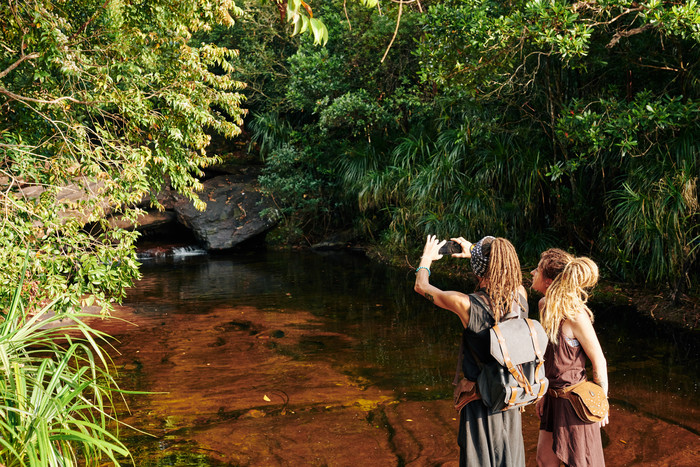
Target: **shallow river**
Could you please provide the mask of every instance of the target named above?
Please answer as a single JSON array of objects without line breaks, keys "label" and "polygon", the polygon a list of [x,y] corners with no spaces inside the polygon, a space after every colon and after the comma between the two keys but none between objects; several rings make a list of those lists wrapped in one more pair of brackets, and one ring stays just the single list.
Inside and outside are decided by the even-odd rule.
[{"label": "shallow river", "polygon": [[[402,269],[387,268],[354,254],[269,251],[224,257],[190,256],[143,264],[143,276],[114,317],[123,318],[98,324],[113,336],[120,386],[127,391],[149,391],[147,395],[127,395],[128,408],[119,403],[120,419],[134,428],[121,427],[120,438],[131,448],[137,466],[309,465],[456,465],[458,450],[456,443],[457,421],[450,402],[460,331],[458,318],[433,306],[412,291],[414,275],[409,265]],[[700,456],[700,404],[698,400],[698,346],[688,334],[665,331],[643,320],[625,304],[600,306],[594,295],[595,325],[609,364],[611,424],[603,429],[607,465],[696,465]],[[531,409],[522,415],[528,465],[533,465],[538,423]],[[468,288],[441,274],[436,266],[431,282],[444,288]]]}]

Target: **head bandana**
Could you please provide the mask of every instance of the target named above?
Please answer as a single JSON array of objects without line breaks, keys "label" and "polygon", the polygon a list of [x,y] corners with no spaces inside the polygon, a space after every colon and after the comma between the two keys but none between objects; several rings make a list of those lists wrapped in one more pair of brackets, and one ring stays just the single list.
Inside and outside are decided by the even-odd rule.
[{"label": "head bandana", "polygon": [[488,239],[494,240],[495,238],[491,236],[486,236],[473,245],[471,252],[471,266],[473,271],[476,275],[480,277],[484,277],[487,271],[490,257],[485,255],[482,250],[483,242]]}]

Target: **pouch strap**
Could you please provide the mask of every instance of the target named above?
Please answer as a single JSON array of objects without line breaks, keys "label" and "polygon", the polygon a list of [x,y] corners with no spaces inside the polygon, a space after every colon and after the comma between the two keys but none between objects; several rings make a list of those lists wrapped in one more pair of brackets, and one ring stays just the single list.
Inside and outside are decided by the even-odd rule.
[{"label": "pouch strap", "polygon": [[584,380],[580,382],[560,389],[549,388],[546,393],[552,397],[568,399],[570,395],[569,393],[574,389],[579,386],[585,383],[588,380]]}]

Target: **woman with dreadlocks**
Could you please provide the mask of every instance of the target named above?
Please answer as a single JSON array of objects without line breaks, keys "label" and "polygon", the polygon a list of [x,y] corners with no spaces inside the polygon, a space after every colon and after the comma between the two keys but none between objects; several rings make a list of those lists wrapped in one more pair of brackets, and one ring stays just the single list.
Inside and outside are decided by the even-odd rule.
[{"label": "woman with dreadlocks", "polygon": [[568,466],[604,466],[604,460],[600,429],[608,423],[608,417],[597,423],[586,423],[580,420],[568,400],[556,396],[564,389],[586,380],[586,357],[591,361],[594,382],[600,385],[607,397],[608,387],[606,360],[592,324],[593,314],[586,304],[588,296],[586,290],[592,288],[598,281],[598,267],[593,261],[585,257],[575,257],[562,250],[553,248],[543,252],[537,268],[532,271],[533,281],[531,288],[545,295],[539,302],[540,320],[549,338],[549,342],[545,355],[545,374],[549,381],[548,393],[537,404],[537,412],[540,417],[540,427],[537,452],[537,462],[539,466],[559,466],[562,461]]},{"label": "woman with dreadlocks", "polygon": [[[417,270],[414,290],[425,297],[437,306],[453,312],[459,317],[464,329],[462,337],[461,368],[467,380],[476,382],[479,372],[479,362],[484,363],[493,360],[489,348],[489,332],[491,327],[507,315],[526,318],[528,309],[525,289],[521,283],[522,274],[518,257],[514,247],[507,239],[486,236],[473,245],[461,237],[451,239],[461,246],[462,251],[451,255],[456,258],[468,258],[478,281],[478,291],[471,294],[454,291],[444,291],[430,284],[430,267],[433,261],[441,259],[440,248],[447,242],[438,240],[435,235],[429,235]],[[519,410],[510,410],[493,414],[480,399],[474,399],[461,408],[458,441],[460,448],[460,465],[517,467],[525,465],[525,458],[521,424],[521,414]]]}]

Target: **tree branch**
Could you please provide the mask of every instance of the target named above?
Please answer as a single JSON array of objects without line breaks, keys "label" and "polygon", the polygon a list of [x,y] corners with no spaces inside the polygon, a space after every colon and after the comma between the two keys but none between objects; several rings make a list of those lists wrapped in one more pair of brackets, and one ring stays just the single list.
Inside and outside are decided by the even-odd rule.
[{"label": "tree branch", "polygon": [[93,15],[84,23],[75,32],[68,40],[69,43],[74,39],[86,29],[93,20],[97,17],[101,10],[105,10],[110,0],[105,0],[100,10],[95,11]]},{"label": "tree branch", "polygon": [[633,35],[639,34],[653,27],[652,23],[643,25],[643,26],[636,28],[624,31],[620,31],[616,33],[611,40],[605,47],[609,49],[615,46],[619,42],[621,38],[625,37],[629,37]]},{"label": "tree branch", "polygon": [[10,98],[14,100],[20,101],[37,103],[44,104],[56,104],[62,101],[68,101],[79,104],[86,105],[91,105],[91,102],[81,101],[69,96],[62,97],[52,100],[47,100],[39,99],[17,95],[3,87],[0,87],[0,94],[4,94]]},{"label": "tree branch", "polygon": [[392,46],[395,39],[397,35],[400,24],[402,13],[403,1],[399,2],[399,8],[397,20],[396,27],[390,42],[380,62],[383,63],[387,56],[389,51]]},{"label": "tree branch", "polygon": [[18,66],[24,61],[30,59],[37,58],[41,55],[37,52],[35,52],[28,55],[24,55],[17,60],[17,61],[1,72],[0,73],[0,79],[4,78],[7,74],[13,70]]}]

